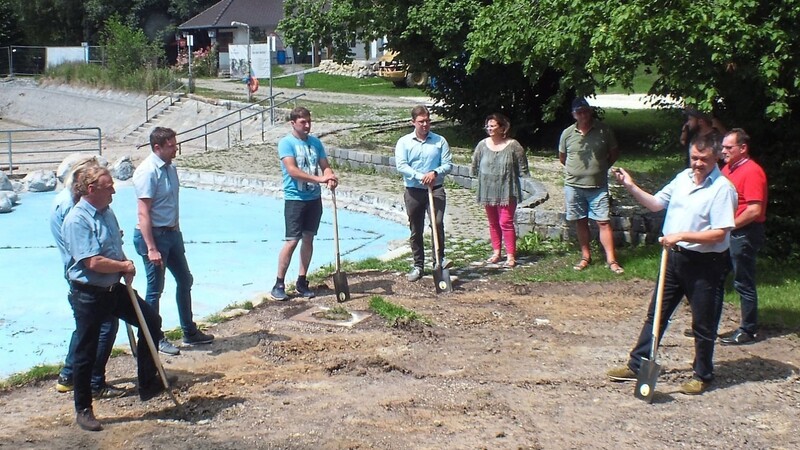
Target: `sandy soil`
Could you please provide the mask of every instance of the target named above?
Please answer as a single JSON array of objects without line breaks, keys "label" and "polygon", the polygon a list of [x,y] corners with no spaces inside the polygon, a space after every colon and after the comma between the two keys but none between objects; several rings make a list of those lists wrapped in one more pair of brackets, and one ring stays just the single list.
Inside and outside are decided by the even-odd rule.
[{"label": "sandy soil", "polygon": [[[429,318],[432,324],[406,323],[389,324],[375,315],[352,327],[296,321],[293,316],[315,306],[336,306],[331,279],[316,288],[320,296],[310,301],[262,302],[253,311],[211,328],[218,339],[208,347],[184,348],[181,357],[161,357],[168,372],[180,376],[174,393],[182,406],[176,407],[166,394],[143,404],[135,394],[135,361],[129,356],[114,357],[108,365],[108,381],[132,390],[128,397],[94,402],[95,412],[106,429],[98,433],[82,432],[74,422],[72,395],[55,393],[53,379],[0,393],[0,448],[165,448],[398,449],[635,448],[800,449],[798,426],[800,415],[800,340],[796,333],[765,329],[759,342],[745,347],[716,347],[716,382],[706,394],[694,398],[677,393],[678,386],[690,378],[694,344],[681,333],[689,324],[688,309],[679,308],[667,333],[659,357],[664,368],[653,405],[633,398],[633,384],[607,382],[605,370],[624,363],[640,327],[653,282],[645,280],[605,283],[510,283],[479,266],[458,281],[452,294],[435,296],[431,278],[409,284],[402,273],[348,273],[353,299],[344,306],[351,311],[367,311],[370,298],[375,294]],[[453,203],[466,205],[449,213],[460,217],[451,233],[468,238],[482,223],[482,215],[454,196]],[[367,185],[393,196],[399,193],[373,179],[352,176],[351,185]],[[721,331],[736,327],[739,312],[726,305]],[[241,151],[235,171],[258,167]],[[231,155],[217,161],[229,165]]]}]

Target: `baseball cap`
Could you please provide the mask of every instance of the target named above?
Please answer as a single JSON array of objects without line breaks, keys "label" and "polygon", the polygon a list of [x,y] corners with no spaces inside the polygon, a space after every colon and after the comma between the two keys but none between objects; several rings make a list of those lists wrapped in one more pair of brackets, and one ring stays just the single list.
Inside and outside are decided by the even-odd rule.
[{"label": "baseball cap", "polygon": [[585,98],[579,97],[580,98],[575,98],[572,103],[572,107],[571,108],[573,113],[576,112],[581,109],[591,109],[591,107]]}]

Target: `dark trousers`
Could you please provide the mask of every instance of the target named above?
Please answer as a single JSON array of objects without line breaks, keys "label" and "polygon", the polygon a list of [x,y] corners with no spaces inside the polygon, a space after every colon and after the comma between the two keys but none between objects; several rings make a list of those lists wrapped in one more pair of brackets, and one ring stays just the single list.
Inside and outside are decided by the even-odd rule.
[{"label": "dark trousers", "polygon": [[[727,253],[702,253],[684,250],[680,251],[669,251],[669,258],[666,271],[659,337],[660,343],[670,318],[684,296],[688,298],[692,315],[692,328],[695,339],[695,357],[693,365],[695,377],[710,382],[713,378],[713,354],[719,320],[717,304],[717,293],[720,278],[726,267]],[[650,358],[652,339],[656,293],[654,292],[650,303],[645,321],[636,344],[630,354],[629,368],[638,373],[642,358]]]},{"label": "dark trousers", "polygon": [[[423,239],[425,215],[430,211],[428,189],[409,188],[407,187],[404,194],[405,205],[409,220],[410,236],[410,244],[414,261],[414,267],[424,268],[424,243]],[[437,228],[439,240],[438,244],[439,248],[439,253],[438,257],[440,261],[444,256],[444,226],[443,222],[446,203],[446,194],[443,186],[438,186],[433,189],[434,204],[436,211],[436,216],[435,220]]]},{"label": "dark trousers", "polygon": [[[76,412],[92,406],[91,385],[91,376],[97,353],[98,339],[103,322],[109,315],[123,320],[132,325],[139,327],[138,319],[125,286],[119,283],[115,284],[110,292],[101,292],[98,288],[72,283],[70,300],[76,324],[77,342],[73,356],[73,368],[74,400]],[[153,357],[146,342],[141,326],[138,331],[137,360],[139,386],[149,385],[156,379],[157,371]],[[161,327],[161,320],[157,313],[143,300],[137,296],[137,300],[153,339],[157,342]]]},{"label": "dark trousers", "polygon": [[[92,389],[98,390],[104,387],[106,383],[105,376],[105,368],[111,354],[119,326],[119,321],[116,317],[108,316],[101,321],[97,351],[94,365],[92,369],[91,382]],[[73,368],[74,354],[78,341],[78,333],[76,329],[71,336],[67,355],[65,359],[64,366],[60,372],[60,376],[67,379],[73,379]]]},{"label": "dark trousers", "polygon": [[765,231],[763,223],[752,223],[742,228],[730,232],[730,265],[726,265],[726,269],[721,278],[721,283],[718,293],[718,301],[720,309],[720,315],[724,296],[724,284],[729,272],[733,270],[733,284],[735,291],[740,295],[741,311],[741,320],[740,329],[751,335],[755,335],[757,331],[757,323],[758,313],[757,309],[758,299],[755,280],[756,276],[756,257],[765,240]]}]

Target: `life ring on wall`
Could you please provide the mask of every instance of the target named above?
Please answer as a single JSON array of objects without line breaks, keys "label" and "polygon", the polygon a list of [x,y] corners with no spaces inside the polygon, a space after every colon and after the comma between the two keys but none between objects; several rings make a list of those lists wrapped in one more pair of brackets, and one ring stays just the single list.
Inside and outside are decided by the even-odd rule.
[{"label": "life ring on wall", "polygon": [[254,76],[250,76],[247,84],[249,89],[250,93],[254,93],[258,90],[259,86],[259,84],[258,79]]}]

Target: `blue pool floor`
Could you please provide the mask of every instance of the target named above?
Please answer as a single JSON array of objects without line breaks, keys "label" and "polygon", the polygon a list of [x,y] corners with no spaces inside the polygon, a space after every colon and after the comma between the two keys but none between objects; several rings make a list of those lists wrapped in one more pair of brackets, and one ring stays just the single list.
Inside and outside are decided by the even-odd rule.
[{"label": "blue pool floor", "polygon": [[[38,364],[62,363],[74,322],[67,298],[68,288],[49,227],[50,207],[56,192],[23,194],[13,212],[0,215],[0,259],[3,267],[0,278],[0,379]],[[278,253],[284,242],[283,199],[251,194],[240,194],[181,188],[181,226],[186,244],[187,259],[194,278],[193,295],[193,312],[197,320],[219,311],[230,304],[243,302],[270,290],[275,280]],[[369,215],[340,209],[338,214],[340,246],[343,259],[358,260],[387,253],[389,242],[408,239],[407,226]],[[136,222],[136,202],[133,187],[118,184],[112,205],[125,235],[125,252],[137,265],[137,274],[133,285],[143,297],[147,286],[142,261],[133,249],[132,238]],[[334,258],[332,210],[325,208],[315,245],[311,271],[333,263]],[[174,302],[175,284],[168,273],[160,310],[166,330],[178,326],[177,309]],[[291,283],[297,277],[299,249],[295,253],[286,280]],[[116,345],[122,345],[127,341],[123,334],[119,334]]]}]

